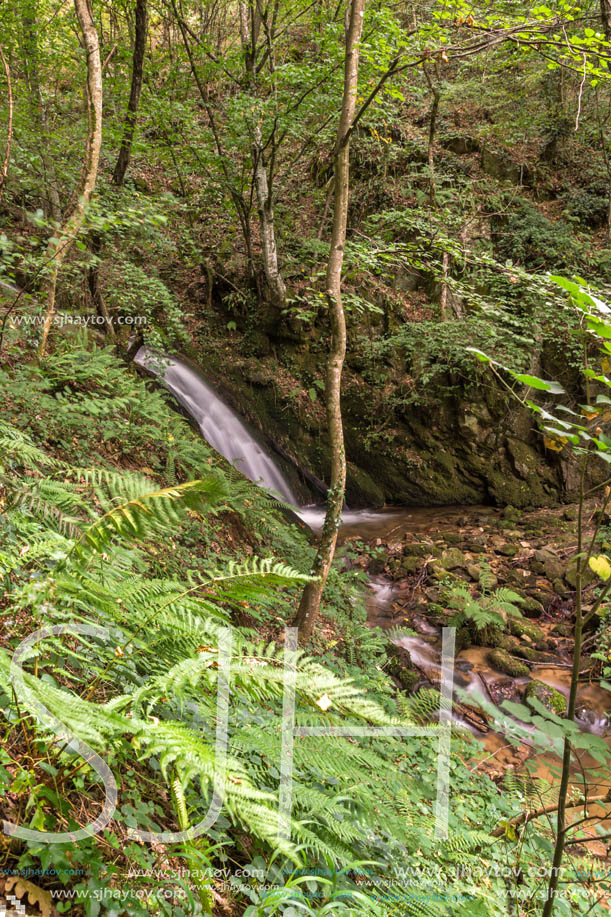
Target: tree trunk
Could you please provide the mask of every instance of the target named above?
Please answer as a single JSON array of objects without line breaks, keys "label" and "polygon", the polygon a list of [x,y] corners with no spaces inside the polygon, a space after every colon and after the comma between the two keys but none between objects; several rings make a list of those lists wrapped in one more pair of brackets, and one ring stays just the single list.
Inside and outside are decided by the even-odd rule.
[{"label": "tree trunk", "polygon": [[51,240],[47,248],[47,260],[51,263],[50,272],[43,289],[47,299],[47,311],[45,317],[42,336],[38,352],[39,358],[44,357],[49,333],[55,312],[56,287],[59,270],[83,224],[85,209],[91,198],[96,182],[102,135],[102,71],[98,38],[87,0],[74,0],[75,10],[81,33],[87,61],[87,92],[88,124],[86,147],[77,200],[71,212],[66,218],[60,230]]},{"label": "tree trunk", "polygon": [[136,0],[135,21],[135,32],[130,93],[125,120],[122,140],[119,154],[112,178],[114,184],[120,188],[123,183],[129,163],[143,79],[143,67],[146,47],[147,27],[147,0]]},{"label": "tree trunk", "polygon": [[601,16],[603,30],[605,35],[606,41],[611,42],[611,0],[600,0]]},{"label": "tree trunk", "polygon": [[434,155],[434,144],[437,118],[441,94],[438,86],[433,80],[425,63],[423,67],[424,72],[428,85],[433,97],[429,121],[428,148],[427,153],[429,172],[429,196],[431,207],[436,208],[436,189]]},{"label": "tree trunk", "polygon": [[351,130],[354,118],[357,92],[360,41],[366,0],[351,0],[347,15],[346,42],[343,97],[334,160],[334,206],[333,223],[326,277],[326,291],[331,323],[331,339],[326,378],[326,399],[331,457],[331,475],[325,520],[312,571],[317,580],[307,584],[302,595],[295,622],[298,627],[300,644],[307,642],[311,636],[319,611],[321,599],[334,556],[345,492],[346,464],[341,408],[341,379],[346,347],[346,327],[341,294],[341,276],[346,236],[349,195],[349,150]]},{"label": "tree trunk", "polygon": [[38,37],[36,24],[37,16],[36,0],[29,0],[23,7],[22,19],[23,33],[23,42],[22,49],[24,70],[29,91],[32,114],[40,141],[40,154],[43,172],[43,182],[47,198],[43,200],[43,208],[46,216],[51,218],[58,225],[61,221],[61,208],[54,165],[48,152],[49,140],[47,113],[41,89],[38,46]]},{"label": "tree trunk", "polygon": [[277,252],[272,195],[268,182],[267,170],[261,138],[261,131],[258,125],[255,129],[255,141],[252,152],[255,182],[261,237],[264,273],[273,305],[282,309],[286,303],[286,288],[279,270]]},{"label": "tree trunk", "polygon": [[0,195],[2,191],[8,174],[10,158],[13,124],[13,98],[11,74],[10,68],[3,51],[2,45],[0,45],[0,58],[2,62],[5,73],[7,84],[8,116],[7,135],[4,160],[0,174]]}]

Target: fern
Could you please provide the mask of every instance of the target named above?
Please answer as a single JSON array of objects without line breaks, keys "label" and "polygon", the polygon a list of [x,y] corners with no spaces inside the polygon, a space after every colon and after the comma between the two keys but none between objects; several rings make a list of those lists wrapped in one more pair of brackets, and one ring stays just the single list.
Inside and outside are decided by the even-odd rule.
[{"label": "fern", "polygon": [[126,538],[142,539],[165,528],[180,523],[185,507],[194,510],[216,505],[225,494],[223,485],[218,478],[210,477],[203,480],[193,481],[151,492],[144,491],[137,479],[132,478],[130,482],[130,499],[123,503],[109,510],[84,531],[72,550],[78,554],[89,548],[101,552],[109,543],[114,535]]}]

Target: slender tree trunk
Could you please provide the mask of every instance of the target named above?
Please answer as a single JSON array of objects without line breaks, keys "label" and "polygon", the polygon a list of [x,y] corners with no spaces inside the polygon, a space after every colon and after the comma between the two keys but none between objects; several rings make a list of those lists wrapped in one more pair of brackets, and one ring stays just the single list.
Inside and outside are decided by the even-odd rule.
[{"label": "slender tree trunk", "polygon": [[76,203],[57,234],[51,240],[47,248],[47,258],[51,265],[49,275],[43,287],[48,302],[38,354],[40,358],[44,357],[49,333],[55,312],[56,283],[59,271],[71,247],[83,224],[85,209],[91,198],[96,182],[102,136],[102,71],[98,37],[87,0],[74,0],[75,10],[83,41],[87,62],[87,91],[88,127],[84,161]]},{"label": "slender tree trunk", "polygon": [[135,21],[135,36],[134,41],[130,95],[127,108],[121,145],[112,180],[116,186],[120,187],[123,183],[130,159],[132,143],[134,135],[143,79],[143,68],[146,48],[147,26],[147,0],[136,0]]},{"label": "slender tree trunk", "polygon": [[436,206],[436,189],[434,155],[434,145],[437,117],[440,100],[440,91],[438,86],[432,79],[426,64],[423,65],[424,72],[428,85],[433,97],[429,121],[428,148],[427,153],[429,173],[429,197],[430,203],[433,208]]},{"label": "slender tree trunk", "polygon": [[608,42],[611,42],[611,0],[600,0],[601,16],[602,24],[605,37]]},{"label": "slender tree trunk", "polygon": [[299,639],[302,644],[310,639],[318,615],[322,596],[334,556],[345,492],[346,466],[341,407],[341,379],[346,347],[346,327],[341,294],[341,280],[346,234],[349,197],[349,148],[356,103],[359,61],[359,44],[362,31],[366,0],[351,0],[347,13],[346,42],[343,97],[334,160],[334,206],[333,223],[326,277],[326,291],[331,323],[331,338],[326,380],[326,399],[331,457],[331,476],[325,520],[313,568],[313,574],[318,579],[305,587],[295,621],[299,629]]},{"label": "slender tree trunk", "polygon": [[44,214],[58,224],[61,222],[61,209],[56,175],[53,162],[48,152],[49,136],[47,113],[41,89],[40,77],[37,27],[36,23],[37,15],[36,0],[29,0],[24,4],[22,17],[23,35],[22,55],[24,69],[29,92],[32,115],[40,141],[40,154],[43,172],[43,182],[46,194],[43,204]]},{"label": "slender tree trunk", "polygon": [[255,140],[252,153],[254,169],[255,185],[261,236],[264,273],[272,302],[276,307],[283,308],[286,303],[286,288],[278,266],[277,248],[275,236],[275,229],[272,194],[269,184],[260,128],[258,125],[255,129]]},{"label": "slender tree trunk", "polygon": [[5,150],[5,155],[0,174],[0,195],[2,191],[8,174],[10,158],[13,124],[13,94],[10,68],[4,54],[2,46],[0,44],[0,58],[2,62],[5,73],[7,84],[8,114],[7,135]]}]

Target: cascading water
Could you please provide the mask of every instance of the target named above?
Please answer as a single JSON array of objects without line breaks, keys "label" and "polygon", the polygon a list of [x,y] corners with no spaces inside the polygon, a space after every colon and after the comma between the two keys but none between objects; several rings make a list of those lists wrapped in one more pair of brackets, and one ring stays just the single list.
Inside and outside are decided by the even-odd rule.
[{"label": "cascading water", "polygon": [[142,346],[135,356],[135,362],[161,378],[165,386],[196,422],[204,439],[250,480],[265,487],[293,506],[298,506],[298,500],[282,471],[273,459],[264,449],[255,434],[237,414],[227,405],[204,379],[197,370],[181,359],[158,353]]}]

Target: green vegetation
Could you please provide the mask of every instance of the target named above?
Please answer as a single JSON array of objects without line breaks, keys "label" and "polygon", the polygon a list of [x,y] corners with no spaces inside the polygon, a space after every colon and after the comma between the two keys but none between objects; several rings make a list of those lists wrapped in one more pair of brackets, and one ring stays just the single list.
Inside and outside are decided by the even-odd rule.
[{"label": "green vegetation", "polygon": [[[17,902],[40,917],[346,915],[564,917],[598,912],[609,893],[609,703],[611,684],[611,410],[611,81],[611,6],[437,0],[423,3],[193,0],[18,0],[0,5],[0,615],[0,808],[6,829],[0,848],[0,913]],[[303,504],[328,502],[319,534],[210,447],[184,405],[133,361],[140,346],[190,360],[260,437],[260,445]],[[443,628],[456,628],[453,700],[441,692]],[[246,453],[260,449],[248,432],[238,446]]]}]

